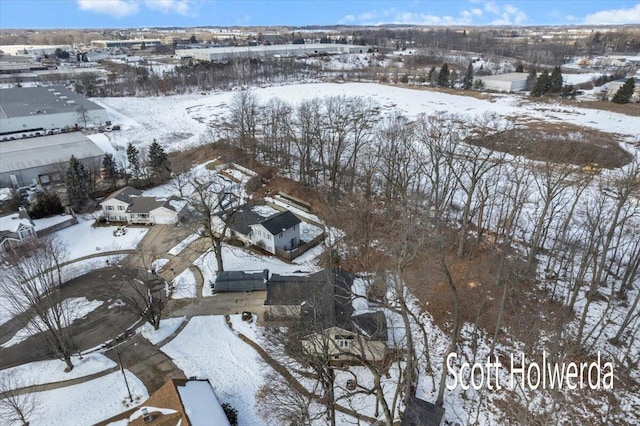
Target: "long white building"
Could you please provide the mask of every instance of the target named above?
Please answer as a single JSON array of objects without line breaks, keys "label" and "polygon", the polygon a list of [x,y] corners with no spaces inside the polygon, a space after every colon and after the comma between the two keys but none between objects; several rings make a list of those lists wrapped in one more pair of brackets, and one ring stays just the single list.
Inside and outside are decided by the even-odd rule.
[{"label": "long white building", "polygon": [[176,58],[191,58],[202,61],[213,61],[237,58],[283,57],[291,57],[320,54],[366,53],[370,48],[367,46],[361,46],[338,44],[286,44],[284,45],[248,46],[219,47],[200,49],[176,49],[175,54]]},{"label": "long white building", "polygon": [[474,77],[474,80],[482,80],[484,84],[484,89],[489,90],[508,92],[521,91],[526,89],[526,85],[528,74],[526,73],[508,73],[506,74]]},{"label": "long white building", "polygon": [[76,127],[87,127],[104,124],[108,119],[106,110],[82,96],[63,87],[22,87],[18,88],[0,89],[0,141],[21,138],[23,134],[28,135],[46,134],[50,130]]}]

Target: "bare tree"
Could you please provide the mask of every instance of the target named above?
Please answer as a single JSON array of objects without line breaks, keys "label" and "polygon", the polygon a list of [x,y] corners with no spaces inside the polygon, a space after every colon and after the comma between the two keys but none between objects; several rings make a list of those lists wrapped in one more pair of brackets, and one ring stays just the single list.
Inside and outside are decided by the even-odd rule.
[{"label": "bare tree", "polygon": [[5,371],[0,373],[0,418],[4,424],[20,424],[23,426],[29,426],[29,420],[37,411],[39,404],[38,399],[38,395],[33,389],[17,376],[14,372]]},{"label": "bare tree", "polygon": [[65,256],[65,247],[57,240],[50,238],[44,238],[39,241],[33,240],[6,254],[3,263],[3,278],[0,282],[0,291],[15,315],[24,314],[29,320],[25,329],[31,336],[36,336],[53,355],[66,363],[68,372],[74,368],[71,359],[74,348],[69,326],[73,320],[70,306],[65,302],[61,292],[62,280],[60,266]]},{"label": "bare tree", "polygon": [[154,271],[149,272],[146,268],[141,268],[128,265],[120,268],[120,287],[118,290],[119,297],[125,304],[125,308],[137,315],[138,315],[157,330],[159,327],[162,314],[167,302],[166,291],[166,282],[157,277]]},{"label": "bare tree", "polygon": [[313,401],[309,395],[304,395],[299,392],[286,381],[281,375],[271,372],[266,377],[265,382],[256,395],[256,405],[259,413],[265,421],[275,421],[279,424],[309,426],[316,417],[312,414],[311,405]]}]

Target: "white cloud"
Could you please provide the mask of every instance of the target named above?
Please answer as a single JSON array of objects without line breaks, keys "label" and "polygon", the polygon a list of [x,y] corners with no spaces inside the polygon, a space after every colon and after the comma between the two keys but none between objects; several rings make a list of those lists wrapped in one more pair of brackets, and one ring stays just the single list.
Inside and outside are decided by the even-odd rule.
[{"label": "white cloud", "polygon": [[145,5],[148,9],[159,11],[165,14],[176,13],[181,15],[186,16],[192,15],[192,11],[191,4],[190,0],[145,0]]},{"label": "white cloud", "polygon": [[116,18],[122,18],[137,13],[139,9],[137,2],[125,0],[77,0],[78,5],[81,10],[102,14],[110,15]]},{"label": "white cloud", "polygon": [[149,10],[166,14],[177,14],[185,16],[194,16],[194,4],[193,0],[76,0],[80,10],[107,15],[117,18],[121,18],[138,13],[141,5],[145,7]]},{"label": "white cloud", "polygon": [[633,7],[626,9],[613,9],[600,11],[586,16],[584,20],[584,24],[640,24],[640,2]]}]

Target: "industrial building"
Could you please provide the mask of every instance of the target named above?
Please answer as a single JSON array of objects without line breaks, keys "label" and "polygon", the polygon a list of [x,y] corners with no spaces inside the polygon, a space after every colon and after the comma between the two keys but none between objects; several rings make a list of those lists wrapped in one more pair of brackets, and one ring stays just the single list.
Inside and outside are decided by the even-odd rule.
[{"label": "industrial building", "polygon": [[104,153],[97,145],[80,132],[72,132],[54,135],[0,142],[0,187],[21,187],[36,183],[47,184],[61,179],[61,172],[65,170],[69,159],[73,155],[87,167],[100,167]]},{"label": "industrial building", "polygon": [[[608,86],[608,96],[614,96],[617,91],[624,85],[629,78],[623,78],[617,80],[611,81]],[[640,97],[640,77],[632,77],[635,84],[633,97]]]},{"label": "industrial building", "polygon": [[53,130],[77,127],[84,127],[104,124],[108,120],[106,110],[82,96],[61,86],[59,87],[27,87],[0,89],[0,141],[20,138],[24,135],[43,135]]},{"label": "industrial building", "polygon": [[177,49],[175,52],[175,57],[181,59],[190,58],[201,61],[215,61],[236,58],[286,57],[290,57],[310,55],[325,54],[366,53],[370,48],[366,46],[359,46],[339,44],[285,44],[283,45],[247,46],[221,47],[198,49]]},{"label": "industrial building", "polygon": [[107,48],[119,48],[140,49],[144,46],[145,48],[149,47],[153,47],[161,45],[161,39],[129,39],[127,40],[92,40],[91,43],[94,47],[106,49]]},{"label": "industrial building", "polygon": [[505,74],[477,77],[473,80],[481,80],[484,84],[484,90],[492,90],[506,92],[512,92],[526,90],[526,86],[528,74],[524,73],[509,73]]}]

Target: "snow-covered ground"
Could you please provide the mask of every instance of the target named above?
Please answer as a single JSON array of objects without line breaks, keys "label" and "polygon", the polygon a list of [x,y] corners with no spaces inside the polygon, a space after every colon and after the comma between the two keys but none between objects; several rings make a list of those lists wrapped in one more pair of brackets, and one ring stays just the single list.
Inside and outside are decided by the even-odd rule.
[{"label": "snow-covered ground", "polygon": [[74,366],[73,370],[69,372],[65,372],[66,364],[60,360],[51,360],[34,362],[3,370],[0,370],[0,383],[3,376],[13,375],[18,381],[19,386],[23,387],[68,380],[91,375],[115,367],[116,363],[112,361],[104,355],[97,353],[83,356],[81,360],[78,356],[72,356],[72,362]]},{"label": "snow-covered ground", "polygon": [[146,323],[137,330],[137,332],[142,334],[147,340],[153,344],[157,344],[168,337],[177,330],[184,321],[185,321],[186,317],[181,317],[179,318],[171,318],[165,319],[160,321],[160,326],[158,330],[154,330],[152,326],[148,323]]},{"label": "snow-covered ground", "polygon": [[129,403],[127,390],[122,373],[118,371],[88,382],[53,390],[33,393],[38,403],[38,410],[31,418],[30,426],[84,426],[97,423],[120,413],[131,407],[138,405],[148,397],[148,393],[144,385],[137,377],[125,369],[130,390],[134,400],[133,404]]},{"label": "snow-covered ground", "polygon": [[[83,318],[103,304],[103,301],[93,300],[91,301],[84,297],[78,297],[76,298],[68,298],[61,302],[62,310],[65,314],[62,320],[63,327],[67,327],[76,320]],[[40,318],[35,318],[32,322],[22,329],[17,332],[12,338],[0,346],[5,348],[20,343],[41,330],[46,329],[45,325]],[[47,317],[52,317],[51,311]]]},{"label": "snow-covered ground", "polygon": [[178,367],[183,370],[187,377],[208,378],[221,403],[228,403],[238,411],[238,426],[245,426],[265,424],[255,411],[255,394],[263,383],[268,367],[261,363],[259,355],[249,346],[243,342],[227,327],[223,316],[205,316],[203,317],[194,317],[180,334],[168,344],[162,347],[162,351],[172,358]]},{"label": "snow-covered ground", "polygon": [[[260,103],[265,103],[273,98],[280,98],[294,105],[307,99],[341,95],[360,97],[365,96],[376,102],[387,112],[394,108],[411,118],[421,113],[432,114],[437,111],[453,111],[475,117],[490,112],[505,117],[517,117],[522,120],[543,120],[547,122],[565,122],[597,129],[605,132],[620,133],[633,137],[637,137],[637,130],[640,126],[640,117],[631,117],[613,112],[566,106],[552,103],[540,103],[514,95],[494,95],[487,99],[429,91],[415,90],[372,83],[315,83],[259,88],[254,91]],[[95,102],[106,108],[111,120],[122,124],[122,130],[106,135],[114,146],[124,147],[130,142],[136,145],[145,146],[155,139],[169,151],[180,151],[211,141],[211,124],[217,122],[226,115],[234,92],[215,92],[207,95],[193,94],[158,97],[136,98],[129,97],[113,98],[92,98]],[[566,75],[569,81],[584,78]]]},{"label": "snow-covered ground", "polygon": [[168,251],[168,254],[175,256],[177,256],[186,248],[193,242],[197,240],[202,237],[199,234],[195,233],[190,235],[178,244],[172,248]]},{"label": "snow-covered ground", "polygon": [[171,298],[175,299],[190,298],[196,298],[197,284],[196,278],[193,272],[189,269],[185,269],[183,272],[176,276],[173,282],[173,292]]},{"label": "snow-covered ground", "polygon": [[131,249],[135,249],[149,229],[134,227],[129,227],[126,234],[121,236],[113,236],[114,227],[93,227],[95,220],[90,214],[84,216],[78,216],[78,224],[54,233],[56,240],[60,241],[67,251],[65,258],[67,260],[73,260],[84,256],[97,254],[110,251]]}]

